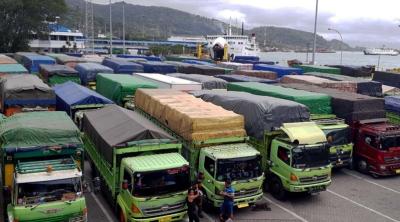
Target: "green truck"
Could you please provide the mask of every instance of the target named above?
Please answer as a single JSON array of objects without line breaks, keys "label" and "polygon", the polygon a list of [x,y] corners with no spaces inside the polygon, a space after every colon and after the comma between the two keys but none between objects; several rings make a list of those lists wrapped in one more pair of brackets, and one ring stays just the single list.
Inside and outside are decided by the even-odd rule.
[{"label": "green truck", "polygon": [[347,167],[352,168],[353,148],[353,144],[351,140],[351,131],[350,126],[346,124],[344,119],[338,118],[332,114],[330,115],[311,115],[311,120],[315,122],[321,129],[323,131],[330,146],[330,161],[333,167]]},{"label": "green truck", "polygon": [[0,151],[1,177],[1,187],[3,188],[0,207],[3,218],[9,221],[50,221],[87,221],[87,211],[85,199],[83,193],[82,170],[84,149],[79,131],[69,117],[63,112],[46,112],[23,113],[1,120],[0,139],[1,147]]},{"label": "green truck", "polygon": [[109,203],[115,208],[120,221],[161,222],[182,220],[186,214],[186,201],[187,191],[190,185],[190,169],[189,164],[180,154],[182,145],[178,143],[175,139],[153,123],[136,112],[114,105],[110,105],[97,110],[85,112],[83,118],[84,143],[95,178],[99,176],[100,188]]}]

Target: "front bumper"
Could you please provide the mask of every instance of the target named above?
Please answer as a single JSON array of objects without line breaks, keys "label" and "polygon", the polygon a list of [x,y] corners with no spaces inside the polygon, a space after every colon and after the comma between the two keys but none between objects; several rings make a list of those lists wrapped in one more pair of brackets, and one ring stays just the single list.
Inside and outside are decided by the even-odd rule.
[{"label": "front bumper", "polygon": [[329,178],[329,180],[321,182],[309,184],[289,184],[288,189],[289,192],[305,192],[314,193],[326,190],[329,185],[331,184],[331,180]]},{"label": "front bumper", "polygon": [[[234,198],[234,206],[238,206],[239,207],[243,206],[247,206],[250,204],[256,203],[256,202],[262,198],[263,194],[262,189],[260,189],[260,192],[250,196]],[[213,206],[216,207],[220,207],[222,204],[224,200],[222,199],[214,199],[216,198],[209,200],[211,201]]]},{"label": "front bumper", "polygon": [[187,211],[185,211],[187,210],[171,214],[154,217],[148,218],[137,218],[131,217],[129,220],[129,221],[134,222],[165,222],[176,221],[180,221],[184,219]]},{"label": "front bumper", "polygon": [[391,164],[381,164],[371,165],[370,168],[370,173],[373,173],[381,176],[385,176],[400,175],[400,163],[395,163]]}]

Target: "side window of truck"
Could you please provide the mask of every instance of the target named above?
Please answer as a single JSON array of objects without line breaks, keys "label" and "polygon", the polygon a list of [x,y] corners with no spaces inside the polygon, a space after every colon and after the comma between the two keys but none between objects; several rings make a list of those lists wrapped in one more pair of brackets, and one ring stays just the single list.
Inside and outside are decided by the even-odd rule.
[{"label": "side window of truck", "polygon": [[278,158],[288,165],[290,165],[290,151],[287,149],[281,146],[279,146],[278,149],[277,154]]},{"label": "side window of truck", "polygon": [[205,156],[204,167],[208,173],[212,176],[214,176],[215,166],[215,161],[213,160],[209,157]]},{"label": "side window of truck", "polygon": [[377,144],[376,137],[368,134],[364,134],[364,142],[369,145],[375,148],[377,148]]},{"label": "side window of truck", "polygon": [[123,180],[127,180],[128,182],[128,189],[131,193],[132,191],[133,186],[132,183],[132,176],[130,172],[125,169],[124,172],[124,176]]}]

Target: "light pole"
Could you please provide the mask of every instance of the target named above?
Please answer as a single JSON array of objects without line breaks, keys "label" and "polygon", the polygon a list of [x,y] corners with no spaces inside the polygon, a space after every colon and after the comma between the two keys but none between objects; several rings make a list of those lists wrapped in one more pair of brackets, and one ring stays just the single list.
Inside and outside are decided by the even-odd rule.
[{"label": "light pole", "polygon": [[110,56],[112,56],[112,38],[113,34],[112,29],[112,0],[109,0],[109,8],[110,24]]},{"label": "light pole", "polygon": [[341,52],[340,57],[340,65],[342,65],[342,54],[343,50],[342,49],[343,39],[341,34],[338,30],[330,28],[327,29],[330,31],[334,31],[338,33],[341,39],[340,50],[341,51],[340,54]]},{"label": "light pole", "polygon": [[317,26],[318,8],[318,0],[316,0],[315,18],[314,29],[314,33],[313,50],[312,59],[311,64],[313,65],[315,64],[315,60],[316,44],[316,36],[317,38],[316,34]]},{"label": "light pole", "polygon": [[122,5],[123,3],[122,8],[123,24],[123,54],[125,54],[125,0],[124,2],[123,0]]}]

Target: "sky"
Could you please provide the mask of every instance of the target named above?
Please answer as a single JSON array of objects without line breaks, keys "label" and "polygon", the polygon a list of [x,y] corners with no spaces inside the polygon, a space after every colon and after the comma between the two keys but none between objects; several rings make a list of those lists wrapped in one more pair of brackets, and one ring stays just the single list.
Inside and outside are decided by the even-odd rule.
[{"label": "sky", "polygon": [[[400,48],[400,0],[319,0],[317,33],[328,39],[340,39],[339,35],[335,32],[327,30],[331,28],[338,30],[342,35],[344,42],[348,43],[354,46],[382,47],[383,46]],[[245,28],[250,28],[260,26],[276,26],[293,28],[305,31],[313,32],[316,0],[125,0],[125,2],[133,4],[151,6],[162,6],[176,9],[207,17],[214,18],[227,22],[232,18],[232,24],[245,22]],[[110,0],[93,0],[97,3],[108,3]],[[114,0],[111,2],[116,2],[121,0]]]}]

